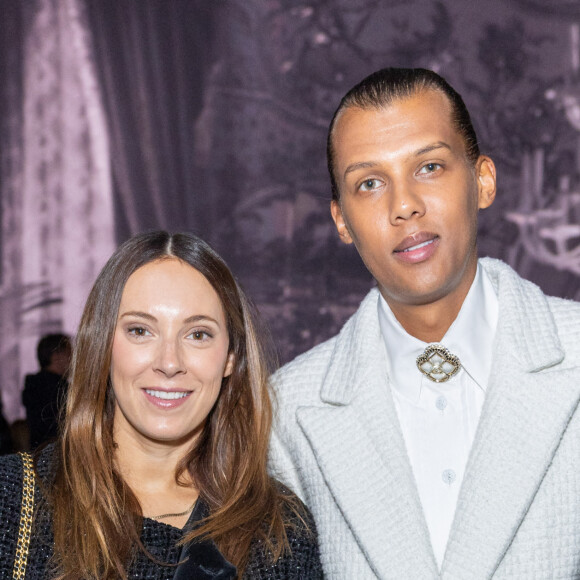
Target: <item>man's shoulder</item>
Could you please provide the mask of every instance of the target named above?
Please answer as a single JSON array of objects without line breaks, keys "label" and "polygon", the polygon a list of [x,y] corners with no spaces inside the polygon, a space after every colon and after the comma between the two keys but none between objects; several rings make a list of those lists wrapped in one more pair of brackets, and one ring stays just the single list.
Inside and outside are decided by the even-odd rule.
[{"label": "man's shoulder", "polygon": [[580,303],[574,300],[547,295],[543,291],[538,285],[522,277],[509,265],[501,260],[488,257],[479,260],[484,270],[489,276],[497,292],[499,283],[508,281],[512,290],[521,293],[522,297],[530,293],[542,294],[547,301],[551,309],[558,311],[561,309],[571,309],[575,314],[580,312]]},{"label": "man's shoulder", "polygon": [[307,404],[318,400],[321,387],[327,372],[338,335],[336,335],[299,356],[279,369],[271,378],[271,383],[276,395],[277,405],[281,408],[298,404]]},{"label": "man's shoulder", "polygon": [[316,373],[322,371],[326,367],[334,349],[335,344],[339,335],[335,335],[329,339],[315,346],[306,352],[299,355],[294,359],[279,369],[273,376],[273,382],[276,384],[290,380],[293,380],[296,376],[300,376],[306,373]]},{"label": "man's shoulder", "polygon": [[320,387],[332,364],[340,364],[342,360],[338,351],[342,352],[345,346],[350,345],[360,333],[359,326],[369,326],[363,322],[374,314],[378,320],[376,305],[378,297],[378,291],[374,288],[365,297],[354,314],[346,321],[339,333],[298,356],[278,370],[272,377],[271,381],[279,400],[287,395],[295,400],[299,394],[318,394]]},{"label": "man's shoulder", "polygon": [[580,302],[557,297],[546,296],[556,326],[559,338],[568,356],[574,354],[580,356],[580,342],[578,339],[580,335]]},{"label": "man's shoulder", "polygon": [[[568,299],[546,295],[536,284],[523,278],[508,265],[498,259],[484,258],[480,262],[491,279],[497,291],[502,284],[501,299],[523,310],[526,315],[521,317],[522,323],[530,326],[532,331],[539,332],[543,330],[553,332],[555,327],[558,337],[567,353],[580,352],[580,343],[577,339],[580,322],[580,302]],[[543,324],[549,320],[554,323]]]}]

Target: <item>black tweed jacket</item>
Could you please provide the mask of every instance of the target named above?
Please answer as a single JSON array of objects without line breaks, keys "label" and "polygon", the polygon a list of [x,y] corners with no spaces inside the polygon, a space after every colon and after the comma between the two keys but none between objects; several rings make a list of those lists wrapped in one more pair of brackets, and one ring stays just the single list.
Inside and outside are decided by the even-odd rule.
[{"label": "black tweed jacket", "polygon": [[[141,537],[142,542],[154,557],[168,565],[158,564],[139,551],[129,568],[129,578],[133,580],[232,580],[237,578],[235,569],[222,555],[212,542],[202,542],[182,549],[176,545],[183,531],[145,517]],[[289,533],[291,555],[282,557],[274,564],[269,563],[263,548],[258,542],[254,546],[249,564],[244,574],[244,580],[318,580],[323,578],[314,524],[311,518],[308,523],[310,531],[298,522],[295,530]],[[11,579],[19,528],[23,472],[22,461],[19,455],[0,456],[0,579]],[[37,513],[38,501],[35,501],[35,522],[33,528],[26,574],[26,580],[47,580],[51,579],[50,562],[53,553],[51,520],[49,513]],[[37,462],[37,477],[48,483],[54,470],[52,446],[48,446],[42,452]],[[202,518],[208,509],[199,501],[189,522]],[[39,498],[41,492],[37,484],[34,497]],[[174,565],[183,560],[188,560],[178,567]]]}]

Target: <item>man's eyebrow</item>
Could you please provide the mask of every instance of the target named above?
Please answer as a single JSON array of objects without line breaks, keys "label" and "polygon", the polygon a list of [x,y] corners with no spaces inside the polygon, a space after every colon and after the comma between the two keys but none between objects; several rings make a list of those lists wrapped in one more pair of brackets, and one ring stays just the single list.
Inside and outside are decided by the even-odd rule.
[{"label": "man's eyebrow", "polygon": [[[451,151],[451,147],[446,143],[442,141],[439,141],[432,144],[423,147],[415,151],[411,156],[417,157],[431,152],[438,149],[443,148],[447,149]],[[345,169],[343,177],[345,178],[348,174],[361,169],[366,169],[376,167],[380,163],[375,161],[368,161],[364,162],[355,162],[350,165]]]},{"label": "man's eyebrow", "polygon": [[369,161],[367,162],[357,162],[350,165],[346,168],[344,174],[344,179],[350,173],[360,169],[372,168],[378,165],[379,162]]},{"label": "man's eyebrow", "polygon": [[438,142],[431,144],[421,148],[413,154],[417,157],[423,155],[430,152],[441,148],[445,148],[451,151],[451,147],[446,143],[442,141],[438,141]]}]

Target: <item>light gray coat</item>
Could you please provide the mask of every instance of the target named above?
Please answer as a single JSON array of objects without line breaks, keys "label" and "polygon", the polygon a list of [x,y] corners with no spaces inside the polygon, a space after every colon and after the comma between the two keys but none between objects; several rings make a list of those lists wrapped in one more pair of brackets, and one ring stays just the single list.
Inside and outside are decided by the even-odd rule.
[{"label": "light gray coat", "polygon": [[407,452],[390,390],[377,311],[378,291],[372,290],[338,335],[294,360],[273,377],[278,403],[277,420],[271,448],[271,471],[295,490],[310,507],[317,522],[324,570],[329,579],[361,580],[377,578],[399,580],[580,579],[580,303],[545,297],[537,287],[519,277],[510,267],[496,260],[482,259],[481,264],[491,278],[499,298],[499,320],[494,344],[492,371],[477,433],[471,450],[441,571],[437,568]]}]

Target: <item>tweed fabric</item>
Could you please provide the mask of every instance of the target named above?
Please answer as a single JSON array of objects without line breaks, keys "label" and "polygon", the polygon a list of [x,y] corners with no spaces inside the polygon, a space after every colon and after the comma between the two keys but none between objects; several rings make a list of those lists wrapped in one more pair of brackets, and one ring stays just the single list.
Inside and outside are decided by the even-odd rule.
[{"label": "tweed fabric", "polygon": [[[301,580],[307,578],[322,579],[322,572],[314,524],[308,511],[306,520],[312,527],[309,533],[300,521],[296,521],[296,528],[288,534],[293,554],[281,558],[274,564],[270,564],[263,548],[257,541],[254,545],[244,579],[278,580],[287,579]],[[18,534],[23,471],[21,458],[17,455],[0,456],[0,553],[0,578],[11,578]],[[27,580],[46,580],[51,577],[49,562],[53,552],[50,516],[44,511],[36,512],[26,575]],[[181,530],[145,517],[141,537],[142,542],[154,557],[169,564],[177,564],[182,550],[177,544],[182,535]],[[129,570],[129,578],[133,580],[171,580],[176,570],[175,566],[164,566],[151,561],[144,553],[138,552]],[[52,459],[54,447],[48,446],[41,454],[37,462],[37,476],[45,485],[49,485],[54,468]],[[40,497],[41,490],[37,484],[36,497]]]},{"label": "tweed fabric", "polygon": [[325,577],[335,579],[515,580],[580,579],[580,304],[544,296],[537,286],[521,279],[509,266],[489,258],[479,262],[490,277],[499,299],[499,320],[493,347],[493,366],[486,398],[468,462],[442,567],[437,569],[413,475],[391,395],[377,313],[378,290],[372,290],[338,335],[308,352],[281,369],[273,379],[279,405],[269,460],[273,473],[297,492],[312,510],[318,529]]}]

